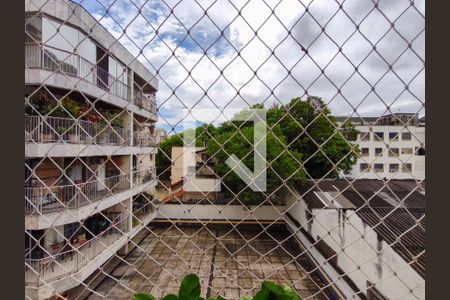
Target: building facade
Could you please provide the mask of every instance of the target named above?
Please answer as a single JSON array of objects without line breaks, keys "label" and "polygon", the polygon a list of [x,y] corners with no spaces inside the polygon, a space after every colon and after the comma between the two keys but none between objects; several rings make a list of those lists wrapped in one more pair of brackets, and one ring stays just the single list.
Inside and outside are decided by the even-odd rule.
[{"label": "building facade", "polygon": [[359,159],[348,176],[357,179],[381,179],[385,178],[400,179],[416,179],[421,180],[425,179],[425,118],[419,119],[417,114],[401,113],[397,113],[378,117],[362,118],[355,118],[337,117],[338,121],[343,121],[347,120],[353,123],[359,132],[356,143],[359,147],[361,151]]},{"label": "building facade", "polygon": [[77,286],[117,252],[126,253],[129,240],[148,224],[156,216],[151,200],[156,183],[154,170],[156,149],[155,126],[157,121],[155,95],[158,88],[158,82],[154,75],[129,52],[82,7],[66,0],[27,1],[25,3],[25,269],[26,295],[32,299],[45,299],[62,295],[68,290]]},{"label": "building facade", "polygon": [[312,181],[297,188],[298,194],[288,196],[285,218],[287,224],[308,251],[314,261],[340,291],[342,299],[425,299],[426,254],[425,249],[425,184],[419,184],[414,180],[393,180],[387,181],[371,179],[354,180],[351,184],[345,179],[330,179],[316,183]]}]

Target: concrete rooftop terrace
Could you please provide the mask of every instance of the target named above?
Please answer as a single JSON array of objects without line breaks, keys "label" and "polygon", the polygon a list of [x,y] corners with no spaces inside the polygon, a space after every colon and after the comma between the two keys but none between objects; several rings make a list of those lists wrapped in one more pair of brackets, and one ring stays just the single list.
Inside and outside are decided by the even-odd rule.
[{"label": "concrete rooftop terrace", "polygon": [[185,274],[196,273],[201,279],[202,297],[218,295],[224,296],[228,300],[237,299],[245,295],[254,295],[260,288],[262,281],[267,280],[288,284],[298,292],[302,299],[334,299],[321,288],[326,285],[315,273],[308,273],[313,267],[305,257],[298,255],[303,252],[284,225],[273,225],[264,231],[260,225],[242,225],[236,228],[228,225],[216,225],[209,227],[187,225],[157,224],[151,223],[147,230],[142,230],[135,238],[135,242],[139,244],[122,260],[117,257],[112,259],[98,272],[85,281],[86,287],[80,286],[70,291],[69,299],[130,299],[133,293],[129,289],[140,292],[150,292],[158,299],[163,295],[178,292],[179,285]]}]

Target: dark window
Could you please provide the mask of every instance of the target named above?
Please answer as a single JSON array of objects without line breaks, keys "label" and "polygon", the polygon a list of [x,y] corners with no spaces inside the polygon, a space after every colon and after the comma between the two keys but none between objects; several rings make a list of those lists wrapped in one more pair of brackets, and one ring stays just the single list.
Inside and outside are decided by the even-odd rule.
[{"label": "dark window", "polygon": [[399,148],[389,148],[388,156],[392,157],[396,157],[399,156]]},{"label": "dark window", "polygon": [[409,132],[403,132],[402,135],[402,140],[405,141],[410,141],[411,139],[411,133]]},{"label": "dark window", "polygon": [[389,132],[389,140],[392,141],[398,141],[398,135],[400,135],[396,132]]},{"label": "dark window", "polygon": [[412,172],[412,164],[410,163],[407,163],[403,164],[402,172]]},{"label": "dark window", "polygon": [[374,132],[374,140],[377,141],[384,141],[384,133],[382,132]]},{"label": "dark window", "polygon": [[42,19],[38,16],[32,16],[34,17],[29,17],[25,19],[25,43],[37,43],[41,42],[42,38]]},{"label": "dark window", "polygon": [[381,148],[375,148],[375,155],[378,156],[382,156],[383,149]]},{"label": "dark window", "polygon": [[361,151],[362,156],[369,156],[369,148],[362,148]]},{"label": "dark window", "polygon": [[394,173],[399,171],[399,164],[390,164],[389,167],[389,172]]},{"label": "dark window", "polygon": [[370,169],[370,165],[366,163],[361,163],[360,166],[360,172],[368,172]]},{"label": "dark window", "polygon": [[421,156],[425,156],[425,149],[422,147],[416,147],[416,155]]},{"label": "dark window", "polygon": [[361,132],[360,135],[360,140],[363,141],[370,141],[370,133],[368,132]]},{"label": "dark window", "polygon": [[375,163],[374,166],[374,171],[377,172],[383,172],[384,170],[384,164]]}]

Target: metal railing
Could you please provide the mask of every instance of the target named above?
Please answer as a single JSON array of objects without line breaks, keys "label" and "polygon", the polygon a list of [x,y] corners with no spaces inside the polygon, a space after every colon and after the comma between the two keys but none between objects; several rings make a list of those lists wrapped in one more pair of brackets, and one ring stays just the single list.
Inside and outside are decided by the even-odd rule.
[{"label": "metal railing", "polygon": [[[68,209],[76,209],[86,205],[100,200],[131,188],[130,179],[130,174],[124,174],[110,177],[101,180],[94,180],[87,182],[76,184],[65,185],[45,187],[25,187],[25,210],[26,214],[38,213],[41,214],[56,212]],[[146,183],[153,179],[155,174],[154,167],[132,172],[134,186],[138,186]]]},{"label": "metal railing", "polygon": [[80,78],[96,85],[123,99],[129,101],[131,97],[131,89],[129,85],[125,83],[119,78],[112,75],[107,71],[99,67],[95,64],[75,53],[45,45],[41,45],[33,43],[25,43],[25,68],[39,68],[57,72],[62,72],[66,74]]},{"label": "metal railing", "polygon": [[133,146],[142,147],[154,147],[157,145],[156,136],[157,135],[153,135],[143,132],[139,132],[134,135],[133,144]]},{"label": "metal railing", "polygon": [[134,171],[133,180],[134,185],[141,185],[150,182],[151,180],[155,180],[156,176],[156,171],[155,167],[147,167],[142,169]]},{"label": "metal railing", "polygon": [[37,116],[25,115],[25,143],[33,142],[40,143],[63,143],[86,144],[111,145],[118,145],[122,146],[129,145],[130,131],[126,129],[102,124],[94,123],[84,120],[44,116]]},{"label": "metal railing", "polygon": [[93,238],[80,243],[76,245],[67,242],[60,248],[63,249],[51,255],[51,250],[47,249],[45,257],[38,259],[33,259],[25,258],[25,282],[33,284],[42,284],[41,280],[47,282],[56,280],[79,271],[107,250],[106,249],[115,244],[124,236],[123,232],[129,231],[129,218],[126,213],[120,213],[113,218],[109,218],[111,223],[108,228]]},{"label": "metal railing", "polygon": [[156,102],[154,94],[148,94],[148,97],[142,93],[140,92],[136,92],[135,90],[133,97],[133,103],[135,104],[139,107],[147,110],[155,114],[157,113],[156,104]]},{"label": "metal railing", "polygon": [[109,177],[102,180],[94,180],[87,182],[75,184],[45,187],[37,187],[25,188],[25,213],[31,213],[35,212],[44,214],[69,209],[75,209],[104,198],[125,190],[130,189],[130,178],[128,174]]}]

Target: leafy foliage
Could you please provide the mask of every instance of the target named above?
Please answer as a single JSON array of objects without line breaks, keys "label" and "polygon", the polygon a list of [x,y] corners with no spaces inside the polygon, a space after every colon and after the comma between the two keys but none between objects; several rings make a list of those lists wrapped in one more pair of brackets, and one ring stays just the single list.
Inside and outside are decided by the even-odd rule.
[{"label": "leafy foliage", "polygon": [[[241,300],[300,300],[300,298],[287,284],[279,285],[269,281],[265,281],[262,285],[261,289],[253,298],[247,297],[242,297]],[[205,300],[201,296],[201,289],[199,277],[194,274],[188,274],[183,280],[178,291],[178,295],[170,294],[163,297],[162,300]],[[130,300],[155,300],[154,296],[150,294],[135,294]],[[207,300],[225,300],[225,298],[218,296],[207,298]]]},{"label": "leafy foliage", "polygon": [[[171,153],[172,147],[179,147],[183,146],[183,138],[184,132],[179,134],[173,135],[168,138],[159,144],[158,148],[158,152],[156,155],[156,165],[157,173],[160,179],[169,179],[171,170],[170,169],[172,164],[171,157]],[[195,128],[196,138],[195,142],[197,147],[205,146],[214,134],[217,129],[212,125],[203,125]]]},{"label": "leafy foliage", "polygon": [[[234,120],[223,123],[216,127],[212,125],[206,125],[196,128],[196,146],[206,146],[208,155],[216,160],[215,173],[222,179],[224,194],[228,197],[237,198],[246,205],[258,204],[269,198],[275,202],[283,197],[287,186],[294,183],[301,183],[307,178],[336,178],[342,173],[348,173],[356,162],[360,149],[350,143],[356,139],[358,133],[354,126],[349,122],[339,125],[322,99],[315,97],[310,97],[305,100],[294,98],[288,104],[274,106],[268,109],[266,117],[267,123],[267,189],[265,193],[252,191],[226,163],[228,157],[234,153],[251,171],[254,165],[253,122],[238,121]],[[156,162],[158,173],[161,179],[166,179],[170,177],[171,155],[171,147],[183,145],[183,133],[173,136],[161,143]],[[250,113],[248,109],[238,113],[240,119]],[[258,104],[251,107],[258,109],[264,108],[262,104]]]}]

